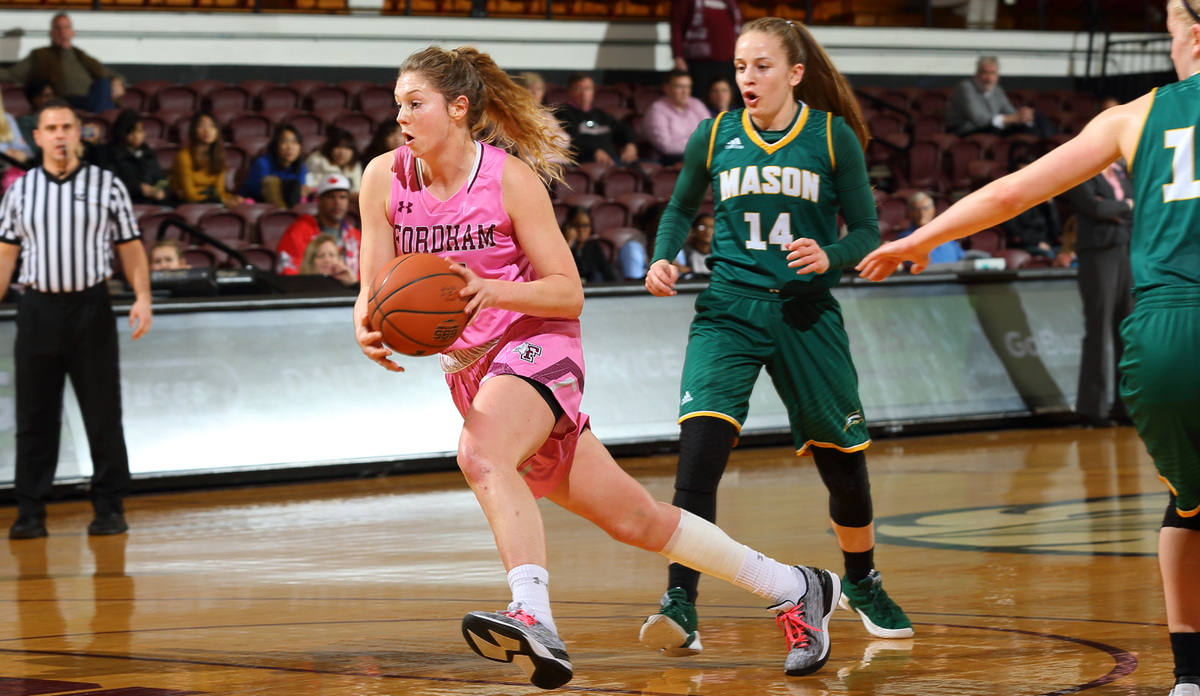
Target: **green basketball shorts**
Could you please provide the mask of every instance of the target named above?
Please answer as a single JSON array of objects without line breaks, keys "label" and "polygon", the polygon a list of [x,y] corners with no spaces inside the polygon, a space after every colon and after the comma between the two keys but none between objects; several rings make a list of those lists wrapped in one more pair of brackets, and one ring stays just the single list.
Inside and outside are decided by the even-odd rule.
[{"label": "green basketball shorts", "polygon": [[1121,395],[1161,478],[1175,495],[1178,512],[1183,518],[1200,514],[1200,362],[1200,288],[1189,286],[1167,286],[1140,293],[1134,312],[1121,325],[1124,352],[1120,367],[1122,374]]},{"label": "green basketball shorts", "polygon": [[681,386],[680,422],[692,417],[707,416],[725,419],[740,429],[747,418],[750,396],[761,369],[765,367],[787,411],[798,455],[812,446],[829,447],[849,452],[865,449],[871,443],[858,393],[858,381],[839,304],[828,291],[784,299],[777,294],[714,281],[696,300],[696,314],[691,326]]}]

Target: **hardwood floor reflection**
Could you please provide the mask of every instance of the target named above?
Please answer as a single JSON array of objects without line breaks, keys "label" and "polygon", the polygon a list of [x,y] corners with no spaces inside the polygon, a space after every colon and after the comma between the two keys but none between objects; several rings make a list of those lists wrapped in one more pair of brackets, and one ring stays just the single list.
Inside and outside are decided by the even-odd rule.
[{"label": "hardwood floor reflection", "polygon": [[[576,665],[576,692],[631,694],[923,695],[1092,693],[1166,696],[1173,679],[1153,543],[1167,496],[1132,429],[1095,430],[1061,429],[880,440],[867,452],[881,538],[876,557],[888,588],[917,624],[917,637],[907,641],[874,641],[851,614],[839,612],[830,628],[834,646],[828,666],[812,677],[793,679],[782,675],[784,641],[758,598],[708,578],[702,582],[699,608],[705,652],[694,658],[669,659],[642,651],[636,641],[640,622],[655,608],[665,580],[665,559],[618,544],[592,526],[544,502],[556,619]],[[129,536],[89,539],[84,530],[91,513],[84,501],[51,505],[49,539],[9,542],[0,565],[0,694],[120,693],[129,696],[173,696],[181,694],[535,694],[516,668],[478,659],[464,644],[458,622],[467,610],[501,608],[508,602],[504,574],[485,519],[459,474],[445,474],[139,497],[128,501]],[[785,449],[736,450],[722,486],[718,522],[736,538],[784,561],[840,568],[840,555],[828,527],[826,493],[810,460]],[[670,499],[674,456],[622,461],[659,499]],[[16,509],[0,509],[0,524],[11,525]]]}]

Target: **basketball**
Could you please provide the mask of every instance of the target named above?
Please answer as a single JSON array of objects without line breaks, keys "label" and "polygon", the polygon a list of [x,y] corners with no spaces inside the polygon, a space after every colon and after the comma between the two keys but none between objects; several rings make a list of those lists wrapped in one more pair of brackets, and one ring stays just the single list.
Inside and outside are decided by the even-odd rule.
[{"label": "basketball", "polygon": [[424,356],[439,352],[455,342],[469,318],[463,311],[469,299],[458,294],[466,285],[462,278],[452,271],[450,261],[432,254],[416,253],[398,257],[383,267],[373,280],[368,304],[370,330],[383,333],[383,343],[396,352],[411,356]]}]

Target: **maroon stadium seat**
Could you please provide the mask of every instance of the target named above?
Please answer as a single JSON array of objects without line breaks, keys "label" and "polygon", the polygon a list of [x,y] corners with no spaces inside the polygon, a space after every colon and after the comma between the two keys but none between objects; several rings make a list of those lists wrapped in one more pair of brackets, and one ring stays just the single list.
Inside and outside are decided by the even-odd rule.
[{"label": "maroon stadium seat", "polygon": [[213,211],[222,209],[222,205],[218,203],[186,203],[179,206],[175,209],[176,214],[192,225],[197,225],[205,214]]},{"label": "maroon stadium seat", "polygon": [[347,108],[351,106],[351,101],[349,96],[345,91],[338,87],[325,86],[315,90],[309,95],[309,103],[312,110],[328,108]]},{"label": "maroon stadium seat", "polygon": [[260,96],[263,91],[269,88],[277,86],[276,82],[265,80],[247,80],[239,83],[239,86],[247,91],[250,96],[255,99]]},{"label": "maroon stadium seat", "polygon": [[918,142],[929,141],[932,136],[943,132],[943,123],[938,119],[927,116],[920,116],[915,119],[914,126],[914,140]]},{"label": "maroon stadium seat", "polygon": [[612,228],[628,227],[628,211],[621,203],[604,201],[593,205],[590,210],[593,220],[593,232],[595,233]]},{"label": "maroon stadium seat", "polygon": [[906,229],[908,223],[906,218],[907,214],[907,202],[902,199],[894,197],[882,200],[879,205],[878,215],[881,233],[886,234],[890,233],[893,238],[895,233]]},{"label": "maroon stadium seat", "polygon": [[974,250],[981,251],[994,256],[1005,247],[1005,235],[1001,229],[993,227],[978,232],[970,236],[965,239],[966,245],[969,249]]},{"label": "maroon stadium seat", "polygon": [[300,108],[300,95],[293,89],[289,87],[275,86],[263,90],[259,97],[260,110],[279,109],[296,109]]},{"label": "maroon stadium seat", "polygon": [[162,169],[166,172],[170,170],[177,154],[181,148],[175,144],[163,144],[155,147],[156,157]]},{"label": "maroon stadium seat", "polygon": [[200,104],[200,99],[196,92],[187,86],[172,86],[161,89],[157,92],[154,100],[157,105],[157,110],[186,111],[196,111]]},{"label": "maroon stadium seat", "polygon": [[170,87],[174,87],[176,83],[164,80],[144,80],[133,86],[138,89],[147,96],[153,96],[160,90]]},{"label": "maroon stadium seat", "polygon": [[303,201],[291,207],[290,210],[300,215],[316,216],[318,209],[318,205],[316,201]]},{"label": "maroon stadium seat", "polygon": [[616,261],[620,250],[626,244],[632,241],[637,241],[646,246],[646,236],[642,231],[635,228],[624,227],[620,228],[611,228],[598,232],[597,235],[601,240],[605,240],[612,244],[615,250],[613,260]]},{"label": "maroon stadium seat", "polygon": [[245,240],[245,223],[242,217],[230,211],[222,209],[216,209],[204,214],[199,221],[199,226],[206,234],[219,240],[229,243]]},{"label": "maroon stadium seat", "polygon": [[375,86],[361,91],[359,95],[359,102],[361,110],[365,112],[373,109],[385,107],[390,110],[395,108],[396,103],[393,90],[383,87]]},{"label": "maroon stadium seat", "polygon": [[1026,267],[1029,263],[1032,257],[1029,253],[1021,249],[1001,249],[993,254],[994,257],[1005,258],[1007,269],[1014,270]]},{"label": "maroon stadium seat", "polygon": [[941,118],[944,116],[948,100],[945,95],[937,92],[926,92],[915,100],[915,104],[917,112],[923,115]]},{"label": "maroon stadium seat", "polygon": [[248,264],[266,272],[274,272],[276,265],[276,254],[275,250],[259,245],[246,243],[242,243],[236,247],[246,260]]},{"label": "maroon stadium seat", "polygon": [[627,108],[627,102],[624,94],[617,90],[607,87],[599,87],[595,89],[594,106],[606,111],[613,109],[620,109]]},{"label": "maroon stadium seat", "polygon": [[579,194],[573,194],[567,197],[565,203],[570,206],[578,206],[589,210],[594,206],[605,201],[604,197],[598,195],[585,193]]},{"label": "maroon stadium seat", "polygon": [[141,113],[148,110],[150,99],[143,91],[135,87],[127,87],[124,94],[119,100],[121,108],[127,108],[132,109]]},{"label": "maroon stadium seat", "polygon": [[208,97],[215,89],[227,86],[226,82],[218,80],[197,80],[191,82],[187,85],[198,95],[202,98]]},{"label": "maroon stadium seat", "polygon": [[560,229],[565,227],[567,220],[567,216],[570,209],[566,204],[560,203],[555,203],[553,207],[556,219]]},{"label": "maroon stadium seat", "polygon": [[941,175],[941,152],[934,144],[927,142],[918,142],[913,144],[908,151],[905,160],[907,164],[907,169],[904,173],[904,178],[907,186],[924,190],[941,190],[943,186]]},{"label": "maroon stadium seat", "polygon": [[597,192],[598,184],[601,178],[613,165],[611,164],[604,164],[597,162],[590,162],[579,165],[576,169],[587,177],[589,181],[588,192]]},{"label": "maroon stadium seat", "polygon": [[265,152],[270,141],[270,137],[263,135],[256,135],[239,138],[235,141],[237,146],[246,153],[248,159],[252,160],[256,157]]},{"label": "maroon stadium seat", "polygon": [[950,149],[950,186],[954,189],[969,189],[971,184],[969,169],[970,162],[980,159],[982,150],[978,142],[970,140],[960,140]]},{"label": "maroon stadium seat", "polygon": [[4,87],[2,92],[4,105],[6,111],[14,116],[20,116],[30,113],[31,107],[25,96],[23,87],[10,85]]},{"label": "maroon stadium seat", "polygon": [[212,90],[208,96],[209,108],[213,110],[230,109],[248,110],[253,103],[250,95],[243,87],[226,85]]},{"label": "maroon stadium seat", "polygon": [[668,169],[663,169],[654,173],[651,177],[651,193],[656,196],[662,198],[669,198],[673,193],[679,174],[678,170]]},{"label": "maroon stadium seat", "polygon": [[601,175],[598,192],[610,199],[617,199],[620,195],[640,191],[642,186],[642,175],[633,169],[615,167],[608,170]]},{"label": "maroon stadium seat", "polygon": [[143,116],[142,122],[145,135],[146,142],[153,147],[167,142],[168,138],[168,127],[162,120],[154,116]]},{"label": "maroon stadium seat", "polygon": [[216,253],[210,249],[202,247],[186,247],[183,251],[183,261],[193,268],[204,268],[215,267],[218,262]]},{"label": "maroon stadium seat", "polygon": [[1045,92],[1037,95],[1033,100],[1032,105],[1036,110],[1046,114],[1061,111],[1063,107],[1062,101],[1058,95],[1053,93]]},{"label": "maroon stadium seat", "polygon": [[658,200],[654,195],[642,192],[623,193],[616,197],[616,200],[626,207],[629,213],[631,221],[634,226],[640,226],[643,217],[648,207]]},{"label": "maroon stadium seat", "polygon": [[299,132],[303,141],[306,145],[316,143],[319,147],[319,142],[324,129],[324,125],[318,117],[310,113],[297,113],[291,115],[284,120],[284,123],[291,125]]},{"label": "maroon stadium seat", "polygon": [[281,124],[287,121],[287,119],[296,114],[305,113],[301,110],[288,107],[277,107],[273,108],[266,108],[257,113],[267,119],[272,125]]},{"label": "maroon stadium seat", "polygon": [[312,94],[316,90],[327,86],[326,82],[318,80],[310,80],[298,80],[291,82],[288,86],[299,94],[301,98],[305,98]]},{"label": "maroon stadium seat", "polygon": [[369,137],[373,134],[375,126],[372,120],[367,115],[351,113],[342,115],[338,117],[332,122],[334,126],[340,129],[345,130],[355,135],[365,135]]},{"label": "maroon stadium seat", "polygon": [[[158,231],[163,222],[169,219],[181,220],[181,218],[172,211],[159,210],[145,214],[138,218],[138,226],[142,233],[143,239],[148,246],[152,246],[154,242],[158,240]],[[179,228],[173,227],[164,231],[163,239],[179,239],[181,234]]]},{"label": "maroon stadium seat", "polygon": [[653,103],[664,96],[660,91],[640,91],[635,93],[634,98],[634,112],[638,114],[645,114]]},{"label": "maroon stadium seat", "polygon": [[590,193],[590,178],[584,173],[577,170],[567,170],[563,172],[563,181],[555,186],[556,191],[561,189],[562,193],[559,199],[565,198],[571,195]]},{"label": "maroon stadium seat", "polygon": [[[348,108],[342,107],[332,107],[330,108],[315,109],[310,112],[321,120],[327,127],[332,126],[337,119],[350,114],[351,112]],[[366,117],[369,122],[369,117]]]},{"label": "maroon stadium seat", "polygon": [[356,99],[359,93],[368,88],[374,86],[374,83],[361,80],[348,80],[338,83],[337,86],[344,90],[350,96],[352,100]]},{"label": "maroon stadium seat", "polygon": [[247,113],[238,116],[231,120],[228,126],[230,140],[238,142],[247,137],[258,137],[265,136],[269,138],[273,129],[272,123],[266,118],[259,114]]},{"label": "maroon stadium seat", "polygon": [[257,220],[260,244],[271,249],[277,249],[281,238],[286,230],[299,216],[290,210],[274,210],[263,213]]}]

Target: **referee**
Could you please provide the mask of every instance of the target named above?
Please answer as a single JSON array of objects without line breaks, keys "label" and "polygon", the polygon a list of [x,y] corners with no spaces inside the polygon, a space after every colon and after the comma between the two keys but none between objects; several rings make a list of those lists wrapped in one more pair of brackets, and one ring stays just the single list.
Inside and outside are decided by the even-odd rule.
[{"label": "referee", "polygon": [[112,241],[116,241],[125,273],[137,296],[129,317],[134,341],[149,331],[152,320],[148,263],[126,188],[113,173],[80,161],[78,154],[81,136],[79,119],[65,100],[48,100],[39,113],[34,138],[43,151],[43,164],[16,181],[0,201],[0,289],[9,286],[19,255],[21,259],[19,282],[27,287],[19,302],[15,348],[17,434],[15,487],[19,514],[8,535],[13,540],[46,536],[44,498],[50,491],[57,466],[65,376],[70,376],[82,413],[94,469],[90,494],[95,516],[88,528],[90,536],[126,533],[123,500],[130,488],[130,474],[122,427],[116,322],[105,282],[111,274]]}]

